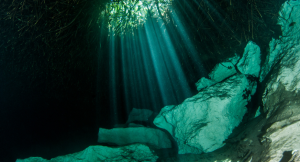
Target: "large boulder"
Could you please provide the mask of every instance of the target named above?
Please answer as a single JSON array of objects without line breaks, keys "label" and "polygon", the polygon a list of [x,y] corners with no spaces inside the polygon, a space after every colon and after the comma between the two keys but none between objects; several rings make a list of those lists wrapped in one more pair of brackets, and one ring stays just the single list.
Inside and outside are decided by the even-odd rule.
[{"label": "large boulder", "polygon": [[224,146],[224,141],[231,133],[234,128],[238,126],[247,110],[246,106],[251,97],[256,91],[257,84],[253,77],[258,77],[260,70],[260,48],[254,43],[250,41],[246,46],[244,54],[242,58],[236,56],[216,65],[210,74],[208,79],[203,77],[196,84],[198,91],[201,91],[196,95],[187,99],[181,104],[176,106],[168,106],[164,107],[154,121],[154,124],[159,127],[165,129],[173,136],[179,147],[179,154],[191,153],[196,154],[211,152]]},{"label": "large boulder", "polygon": [[260,47],[253,42],[249,41],[245,48],[242,59],[239,56],[235,55],[235,57],[230,58],[216,65],[212,71],[209,75],[209,78],[202,77],[196,84],[197,90],[199,91],[205,88],[222,81],[228,77],[232,76],[238,72],[243,74],[248,75],[255,77],[259,77],[261,60],[261,56]]},{"label": "large boulder", "polygon": [[82,161],[89,162],[108,161],[129,162],[155,162],[158,158],[157,156],[153,155],[152,151],[146,146],[141,144],[135,144],[133,145],[116,148],[112,148],[104,146],[90,146],[84,150],[80,152],[62,156],[59,156],[55,158],[49,159],[51,160],[44,159],[40,157],[32,157],[25,159],[17,159],[16,162],[84,162]]},{"label": "large boulder", "polygon": [[205,153],[213,151],[223,146],[224,145],[223,141],[230,135],[234,127],[236,127],[241,121],[247,110],[246,108],[247,102],[250,98],[250,95],[254,84],[250,81],[242,74],[237,74],[221,82],[213,85],[204,89],[194,96],[185,100],[182,104],[175,106],[168,106],[164,107],[154,121],[154,124],[159,127],[165,129],[173,136],[179,147],[179,154],[193,153],[194,154]]}]

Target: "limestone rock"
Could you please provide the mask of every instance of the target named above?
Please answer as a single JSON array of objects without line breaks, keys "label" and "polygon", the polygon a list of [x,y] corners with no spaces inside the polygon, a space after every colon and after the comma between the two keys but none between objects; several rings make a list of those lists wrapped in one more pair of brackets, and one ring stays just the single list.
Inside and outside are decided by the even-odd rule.
[{"label": "limestone rock", "polygon": [[278,23],[281,27],[282,31],[282,36],[280,36],[278,40],[272,39],[272,40],[269,45],[270,51],[269,56],[268,54],[264,65],[262,68],[262,72],[260,78],[260,82],[262,82],[270,71],[275,68],[276,68],[275,65],[281,61],[281,59],[287,55],[295,53],[295,51],[300,42],[300,36],[299,32],[300,26],[300,14],[299,16],[300,2],[298,1],[287,1],[282,5],[281,10],[279,13]]},{"label": "limestone rock", "polygon": [[291,158],[288,162],[299,162],[300,160],[300,151],[298,150],[294,150],[290,153],[292,153],[292,157]]},{"label": "limestone rock", "polygon": [[116,148],[112,148],[104,146],[90,146],[86,149],[80,152],[67,155],[63,156],[59,156],[50,160],[48,160],[38,157],[32,157],[25,159],[19,159],[15,162],[80,162],[85,161],[87,162],[106,161],[131,162],[154,162],[158,159],[157,155],[156,157],[147,146],[140,144],[135,144],[133,145]]},{"label": "limestone rock", "polygon": [[272,68],[274,68],[275,64],[282,58],[283,54],[283,48],[282,48],[279,40],[275,40],[274,38],[270,41],[269,46],[269,53],[266,57],[266,59],[261,71],[260,77],[259,81],[262,82],[270,71],[271,71]]},{"label": "limestone rock", "polygon": [[204,77],[203,77],[199,80],[198,81],[195,85],[196,85],[198,91],[200,91],[204,88],[208,87],[216,83],[216,82],[210,79],[208,79]]},{"label": "limestone rock", "polygon": [[[154,121],[154,124],[159,127],[167,130],[173,136],[179,147],[179,154],[191,153],[196,154],[211,152],[223,146],[224,145],[223,141],[230,135],[234,127],[238,126],[247,110],[246,108],[247,102],[256,91],[257,83],[250,76],[255,77],[259,77],[260,67],[260,49],[254,42],[249,42],[245,50],[243,58],[241,60],[236,54],[236,56],[216,65],[213,70],[209,75],[209,79],[203,77],[196,83],[197,89],[200,92],[196,95],[187,99],[181,104],[177,106],[168,106],[164,107]],[[238,70],[241,73],[237,73],[236,67]]]},{"label": "limestone rock", "polygon": [[204,77],[201,78],[196,84],[197,90],[199,91],[203,89],[219,82],[236,73],[235,66],[239,59],[240,58],[236,55],[235,57],[229,59],[224,62],[217,64],[209,75],[209,79]]},{"label": "limestone rock", "polygon": [[[300,89],[300,47],[299,40],[300,36],[299,32],[300,26],[300,17],[298,13],[300,9],[300,1],[291,1],[283,4],[282,12],[281,10],[280,14],[287,20],[279,19],[279,23],[282,27],[283,32],[283,36],[278,40],[273,40],[270,44],[270,50],[273,50],[268,57],[268,63],[264,67],[265,73],[272,70],[272,74],[263,95],[264,112],[268,113],[267,114],[267,119],[280,107],[277,105],[283,105],[280,103],[291,99],[286,99],[288,92],[296,92],[292,95],[297,95]],[[260,80],[263,80],[266,74],[262,74]],[[292,26],[290,26],[291,21],[296,23]],[[275,50],[271,49],[271,44],[274,44],[274,49]]]},{"label": "limestone rock", "polygon": [[249,41],[244,51],[243,56],[239,61],[237,65],[237,67],[241,73],[242,73],[246,75],[251,75],[255,77],[259,77],[260,67],[261,60],[260,58],[261,54],[260,53],[260,49],[258,45],[251,41]]},{"label": "limestone rock", "polygon": [[[207,153],[216,150],[224,145],[223,141],[230,135],[234,127],[236,127],[241,121],[247,110],[245,107],[249,98],[253,87],[251,87],[248,79],[242,74],[236,74],[222,82],[213,85],[204,89],[194,96],[185,100],[183,103],[177,106],[168,106],[164,107],[154,121],[154,124],[159,127],[165,129],[173,136],[179,147],[179,154],[184,154],[188,153],[199,154],[203,152]],[[247,94],[245,90],[249,91],[251,92]]]},{"label": "limestone rock", "polygon": [[[299,137],[300,131],[300,121],[299,121],[287,126],[279,129],[269,135],[265,136],[263,142],[267,142],[266,147],[267,145],[266,151],[263,153],[265,157],[264,157],[262,161],[264,161],[277,162],[281,160],[285,151],[298,150],[300,150],[300,135]],[[298,157],[297,154],[295,158],[299,159],[299,155]]]},{"label": "limestone rock", "polygon": [[[291,162],[300,160],[299,152],[300,146],[300,110],[299,108],[300,104],[298,94],[299,96],[300,84],[300,49],[299,40],[300,36],[299,32],[300,26],[300,17],[299,13],[300,9],[300,1],[287,1],[282,5],[282,9],[279,13],[280,16],[278,22],[281,26],[283,35],[278,41],[273,39],[270,45],[270,53],[267,58],[267,62],[264,67],[265,72],[261,74],[261,82],[270,70],[272,73],[269,79],[262,98],[263,102],[263,109],[266,114],[267,122],[270,126],[266,130],[266,132],[262,135],[261,142],[264,146],[264,151],[259,161],[268,161],[272,162],[283,161],[287,161]],[[284,156],[286,152],[290,152],[290,158],[283,160]]]}]

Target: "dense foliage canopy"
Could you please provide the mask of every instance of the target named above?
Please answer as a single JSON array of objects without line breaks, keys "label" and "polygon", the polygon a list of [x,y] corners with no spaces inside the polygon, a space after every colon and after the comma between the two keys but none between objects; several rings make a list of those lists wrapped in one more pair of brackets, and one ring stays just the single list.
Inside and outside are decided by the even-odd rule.
[{"label": "dense foliage canopy", "polygon": [[108,28],[113,31],[117,33],[121,33],[125,31],[126,29],[130,29],[138,26],[144,24],[147,18],[147,16],[150,16],[156,18],[164,16],[165,12],[168,10],[168,6],[172,4],[172,0],[124,0],[122,1],[113,1],[109,3],[106,4],[106,8],[105,10],[101,12],[100,17],[98,21],[99,24],[104,17],[104,19],[108,19],[107,22]]}]

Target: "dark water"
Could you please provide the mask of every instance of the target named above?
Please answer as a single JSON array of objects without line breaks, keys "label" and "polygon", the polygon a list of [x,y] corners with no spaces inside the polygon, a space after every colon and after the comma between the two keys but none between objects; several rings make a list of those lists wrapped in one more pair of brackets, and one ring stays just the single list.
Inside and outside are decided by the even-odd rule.
[{"label": "dark water", "polygon": [[[172,22],[164,26],[170,34],[170,39],[179,63],[185,77],[187,87],[180,87],[181,82],[176,73],[176,67],[172,66],[171,55],[165,52],[168,47],[166,42],[161,41],[163,32],[158,32],[159,27],[153,22],[152,34],[153,40],[148,40],[145,26],[136,31],[135,39],[140,37],[139,41],[125,41],[125,48],[121,37],[115,37],[115,52],[112,59],[110,40],[105,32],[101,32],[96,21],[91,21],[94,27],[88,27],[89,21],[85,24],[85,19],[92,15],[94,7],[97,3],[84,1],[80,5],[73,7],[58,5],[57,9],[68,8],[74,8],[74,11],[70,9],[70,14],[65,14],[66,22],[73,22],[63,32],[62,37],[57,37],[55,33],[49,33],[50,28],[56,25],[48,26],[48,22],[58,22],[63,20],[57,18],[55,21],[50,21],[50,7],[55,5],[47,2],[48,8],[41,2],[33,7],[33,2],[25,5],[24,12],[17,18],[27,20],[36,13],[44,13],[44,17],[39,20],[36,25],[20,36],[20,29],[27,23],[7,18],[7,11],[12,11],[10,0],[1,3],[0,25],[1,29],[0,38],[0,161],[13,161],[17,158],[26,158],[32,156],[38,156],[49,159],[58,156],[80,151],[91,145],[96,145],[98,127],[111,128],[116,124],[122,124],[126,122],[127,116],[132,108],[146,108],[158,113],[163,106],[180,104],[184,99],[197,93],[195,84],[202,76],[206,76],[215,64],[232,55],[236,52],[241,55],[247,41],[253,39],[261,46],[262,50],[267,50],[266,44],[270,39],[272,34],[277,33],[278,29],[274,24],[275,20],[268,22],[263,22],[274,31],[261,30],[257,27],[254,32],[254,38],[251,38],[251,32],[246,32],[246,36],[241,36],[244,27],[236,26],[237,21],[225,19],[228,29],[224,26],[218,27],[217,23],[224,22],[217,19],[219,11],[222,17],[231,12],[230,6],[217,1],[211,1],[212,5],[224,6],[211,13],[215,21],[207,19],[207,12],[200,11],[196,1],[178,1],[173,5],[187,33],[186,38],[180,35],[178,30]],[[157,53],[159,60],[151,61],[151,48],[149,42],[160,48]],[[195,50],[199,60],[194,60],[185,39],[190,39]],[[165,74],[161,81],[157,75],[154,63],[161,68],[161,72]],[[163,87],[166,93],[162,94],[159,82],[163,82]],[[230,35],[238,38],[240,42],[229,39]],[[46,44],[45,39],[57,40]],[[128,40],[133,39],[133,36],[126,36]],[[24,1],[16,0],[16,4]],[[237,29],[232,34],[230,30]],[[255,23],[261,23],[261,19]],[[235,9],[238,10],[238,4]]]}]

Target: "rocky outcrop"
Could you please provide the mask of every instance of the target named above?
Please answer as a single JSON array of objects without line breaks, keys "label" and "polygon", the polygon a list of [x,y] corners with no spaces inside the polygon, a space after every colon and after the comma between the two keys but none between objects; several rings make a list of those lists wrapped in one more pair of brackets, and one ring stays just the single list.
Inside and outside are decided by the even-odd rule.
[{"label": "rocky outcrop", "polygon": [[99,128],[98,137],[98,142],[104,144],[109,144],[121,146],[138,143],[146,144],[153,147],[155,149],[167,149],[172,147],[172,144],[170,139],[167,134],[163,131],[159,129],[155,128],[146,127],[140,124],[136,124],[135,122],[140,123],[145,122],[147,123],[150,117],[153,113],[151,110],[145,109],[139,109],[133,108],[130,114],[129,115],[127,122],[123,125],[119,125],[119,126],[111,129]]},{"label": "rocky outcrop", "polygon": [[196,84],[197,89],[198,91],[202,90],[202,89],[210,86],[222,81],[223,80],[228,77],[233,75],[237,73],[235,66],[238,61],[240,58],[240,57],[236,55],[235,57],[229,59],[224,62],[217,64],[209,75],[209,78],[202,77]]},{"label": "rocky outcrop", "polygon": [[[269,43],[270,49],[269,53],[267,56],[260,75],[260,80],[265,87],[262,97],[262,115],[239,127],[239,133],[227,141],[235,148],[231,153],[231,157],[235,159],[235,156],[242,161],[261,161],[276,162],[280,161],[293,162],[300,161],[300,156],[299,152],[300,148],[300,108],[300,99],[299,95],[300,85],[300,17],[300,0],[289,0],[283,4],[280,12],[279,13],[278,24],[281,25],[282,33],[278,40],[274,39]],[[234,154],[233,151],[240,153],[241,154]]]},{"label": "rocky outcrop", "polygon": [[[266,63],[263,67],[264,71],[272,71],[272,73],[266,87],[263,97],[264,110],[267,114],[267,118],[271,117],[271,116],[279,107],[278,103],[291,99],[286,98],[288,94],[284,91],[295,93],[292,95],[297,95],[300,88],[300,43],[299,45],[300,37],[299,31],[300,27],[300,15],[298,14],[300,10],[300,1],[291,1],[284,3],[281,13],[282,18],[279,19],[279,23],[282,27],[283,32],[283,36],[278,40],[273,40],[270,44],[276,48],[270,46],[270,50],[272,48],[277,50],[272,50],[268,56],[268,57],[273,59],[268,59]],[[262,73],[261,80],[263,80],[264,76]],[[294,24],[291,27],[291,23]],[[264,70],[271,68],[270,70]]]},{"label": "rocky outcrop", "polygon": [[[283,35],[277,40],[272,40],[270,44],[270,53],[267,58],[266,63],[263,68],[263,72],[260,78],[261,81],[266,79],[267,85],[262,97],[263,103],[263,110],[266,115],[266,131],[262,134],[261,142],[265,149],[261,157],[261,161],[279,161],[283,159],[291,161],[295,161],[299,160],[299,156],[300,142],[300,103],[299,99],[300,81],[300,35],[299,31],[300,27],[300,17],[299,13],[300,9],[300,1],[288,1],[283,4],[278,23],[281,25]],[[269,77],[265,77],[267,72],[271,71]],[[290,154],[288,158],[287,158],[286,154]]]},{"label": "rocky outcrop", "polygon": [[[296,151],[300,149],[300,135],[299,137],[300,131],[300,126],[299,115],[298,117],[298,121],[293,123],[294,124],[290,124],[290,122],[285,122],[283,125],[282,120],[280,124],[277,123],[277,122],[272,125],[271,128],[269,128],[267,132],[263,137],[261,142],[265,145],[265,149],[263,153],[262,161],[267,161],[276,162],[280,161],[283,157],[284,156],[284,152],[291,151]],[[299,156],[298,154],[298,158],[299,160]]]},{"label": "rocky outcrop", "polygon": [[112,148],[104,146],[91,146],[84,150],[80,152],[66,155],[64,156],[59,156],[50,160],[48,160],[38,157],[32,157],[25,159],[19,159],[15,162],[80,162],[84,161],[88,162],[107,161],[112,161],[133,162],[155,162],[158,158],[159,157],[155,156],[147,146],[140,144],[135,144],[133,145],[116,148]]},{"label": "rocky outcrop", "polygon": [[[278,40],[274,39],[270,42],[269,47],[269,54],[268,54],[264,65],[262,68],[262,72],[260,76],[260,81],[262,82],[270,71],[275,68],[275,72],[277,68],[276,64],[278,64],[281,60],[281,59],[287,55],[294,53],[295,47],[296,49],[300,42],[299,26],[300,22],[300,15],[298,14],[299,10],[299,1],[297,0],[293,1],[289,0],[283,4],[280,13],[279,11],[278,23],[281,27],[282,31],[282,35]],[[272,75],[277,75],[273,73],[272,71]]]},{"label": "rocky outcrop", "polygon": [[197,154],[205,152],[210,152],[216,150],[224,145],[223,141],[230,135],[234,127],[236,127],[241,121],[247,110],[246,107],[247,101],[251,96],[244,91],[252,90],[252,83],[242,74],[237,74],[224,81],[204,89],[194,96],[185,100],[182,104],[175,106],[168,106],[162,109],[159,115],[155,118],[154,123],[158,127],[166,129],[174,138],[178,145],[179,149],[179,154],[183,154],[190,153]]},{"label": "rocky outcrop", "polygon": [[261,56],[260,49],[258,45],[251,41],[250,40],[244,50],[243,57],[241,58],[236,55],[235,57],[227,59],[226,61],[221,63],[217,64],[209,75],[209,79],[204,77],[201,78],[196,84],[197,90],[199,91],[204,88],[208,87],[221,81],[233,75],[238,72],[246,75],[255,77],[259,77],[260,70]]},{"label": "rocky outcrop", "polygon": [[[260,48],[252,42],[247,43],[242,59],[237,56],[215,66],[214,70],[209,74],[209,78],[202,78],[196,83],[199,94],[187,99],[179,105],[173,105],[164,107],[154,121],[155,125],[168,131],[177,142],[179,154],[187,155],[176,155],[180,161],[243,161],[247,162],[262,161],[275,162],[282,161],[295,162],[300,161],[300,99],[299,95],[300,85],[300,0],[289,0],[282,5],[278,22],[282,28],[282,35],[278,40],[274,39],[270,42],[269,52],[260,73]],[[155,161],[158,157],[153,155],[148,146],[139,144],[123,147],[113,148],[101,146],[92,146],[81,152],[51,159],[51,161],[75,161],[79,159],[87,159],[87,161]],[[108,143],[118,143],[123,146],[132,143],[143,143],[160,148],[168,148],[169,142],[157,140],[165,138],[166,134],[155,133],[157,129],[141,127],[135,124],[133,128],[115,128],[111,130],[100,129],[99,140]],[[253,119],[240,123],[247,110],[245,106],[255,92],[256,84],[252,77],[259,77],[260,82],[266,85],[262,98],[263,103]],[[17,160],[18,162],[29,161],[49,161],[41,158],[31,158],[23,160]],[[175,161],[173,156],[169,161]],[[192,154],[208,153],[199,155]],[[142,120],[147,121],[143,116]],[[237,125],[237,129],[233,130]]]},{"label": "rocky outcrop", "polygon": [[[231,133],[234,127],[238,126],[247,110],[246,107],[247,103],[256,90],[256,82],[248,77],[251,76],[258,77],[260,69],[260,51],[258,46],[254,42],[249,42],[241,59],[237,56],[217,65],[209,75],[210,79],[202,78],[197,84],[197,88],[200,92],[196,95],[185,100],[182,104],[175,106],[168,106],[164,107],[154,121],[154,124],[159,127],[167,130],[174,138],[178,145],[178,154],[184,154],[190,153],[197,154],[211,152],[225,145],[224,141]],[[245,74],[239,73],[244,72]]]}]

